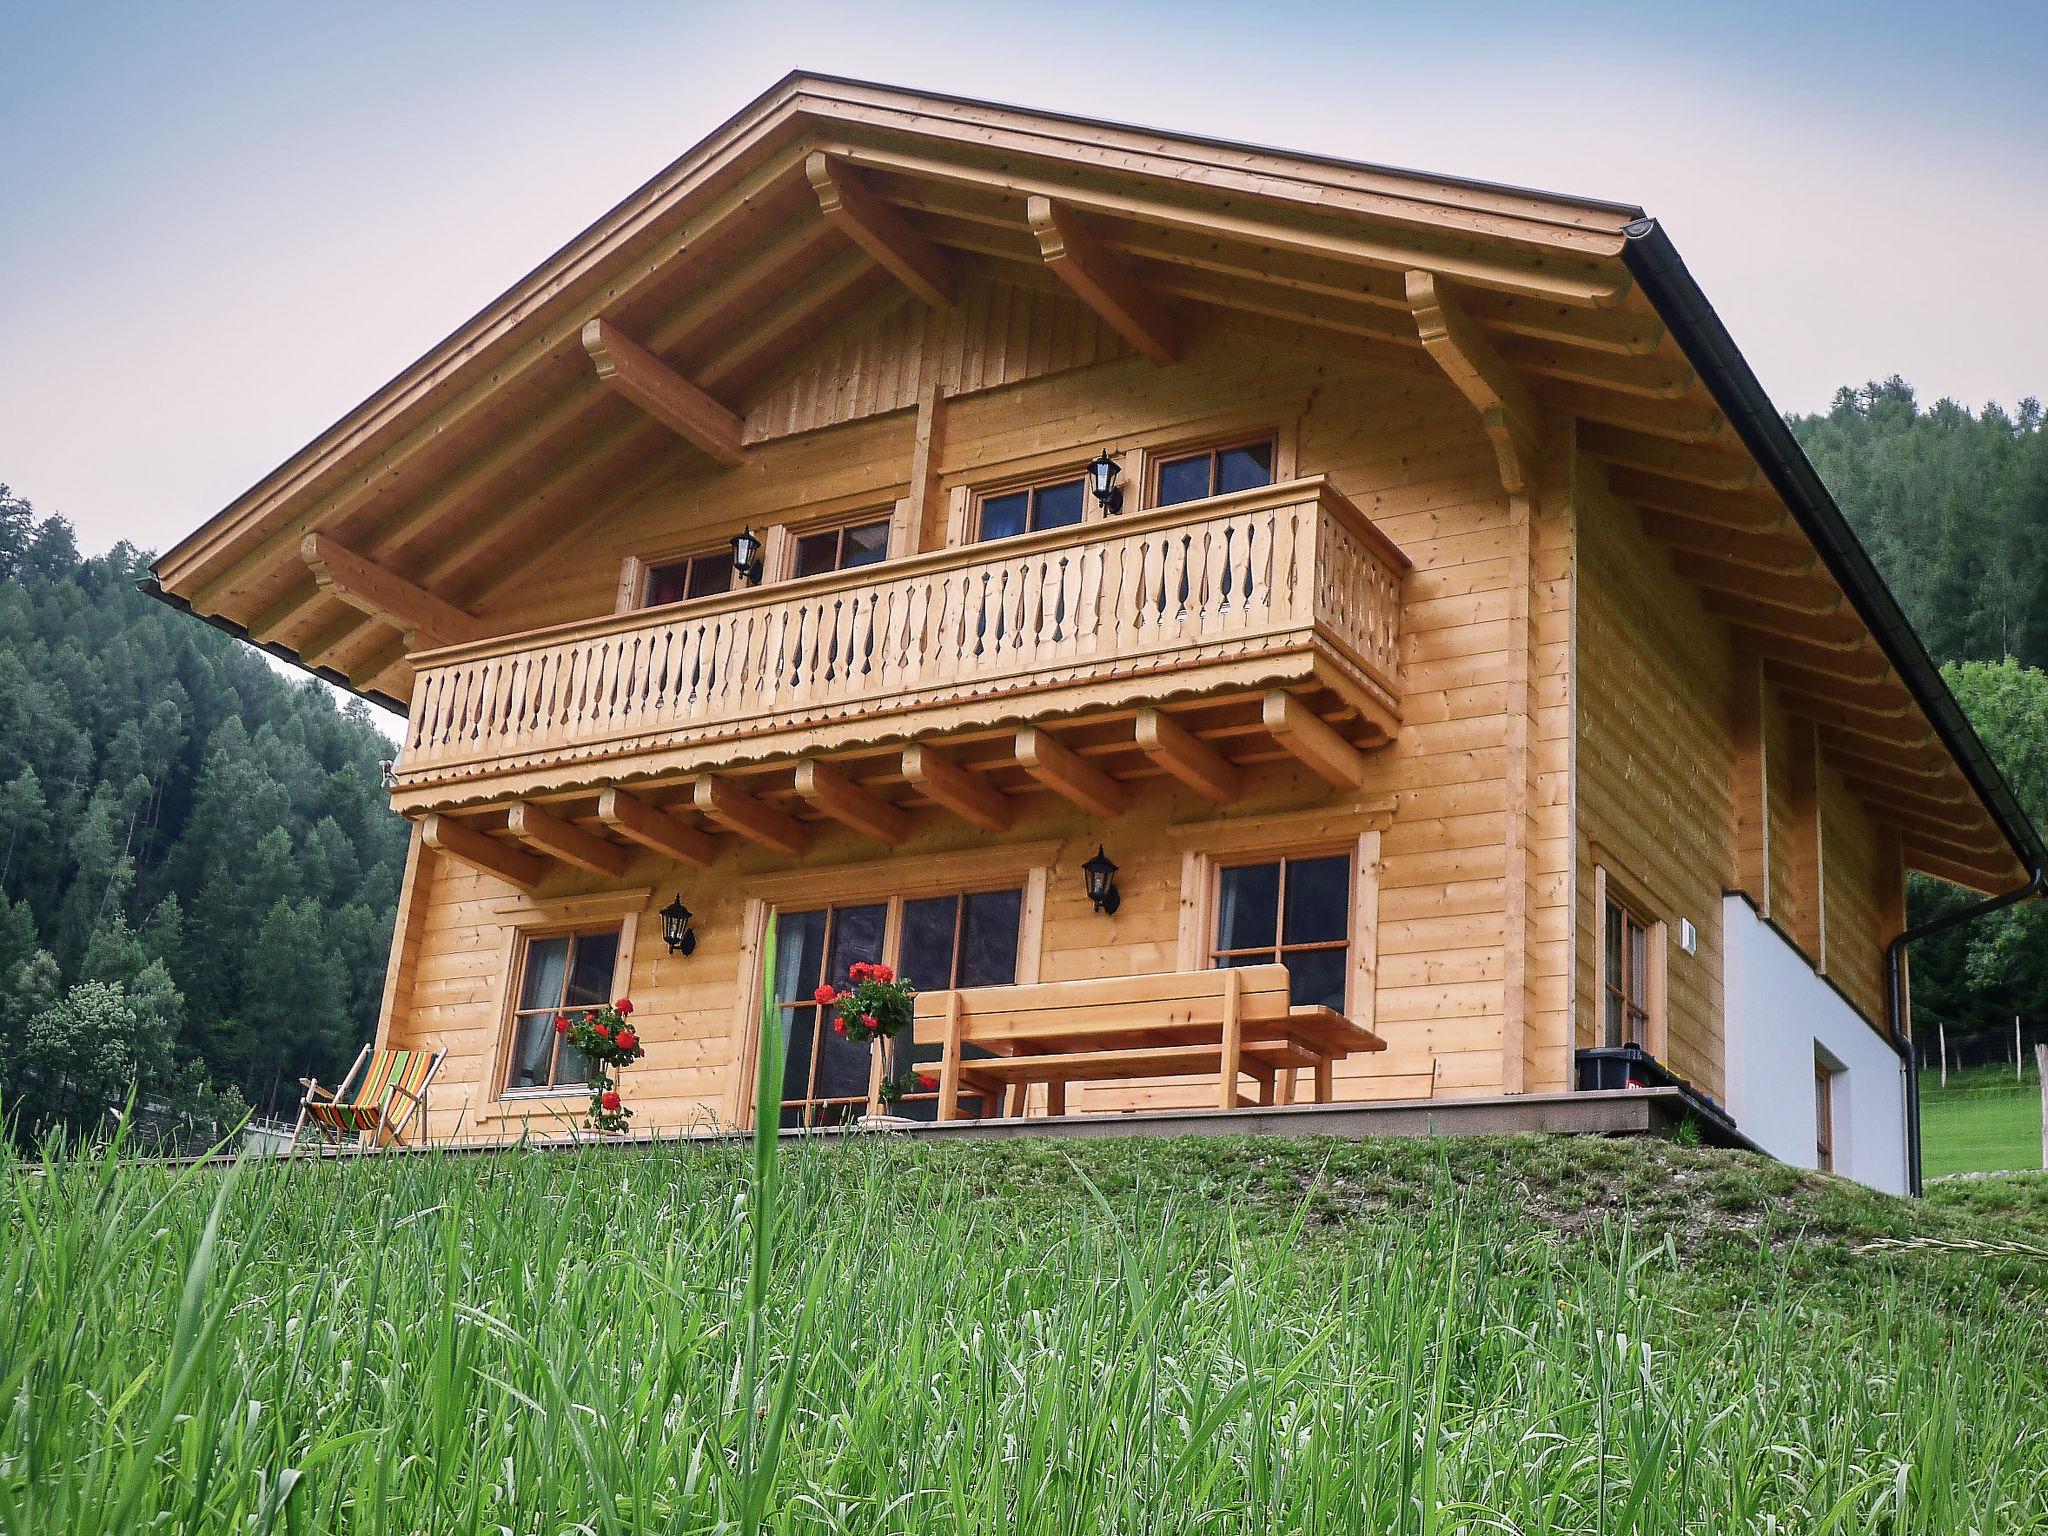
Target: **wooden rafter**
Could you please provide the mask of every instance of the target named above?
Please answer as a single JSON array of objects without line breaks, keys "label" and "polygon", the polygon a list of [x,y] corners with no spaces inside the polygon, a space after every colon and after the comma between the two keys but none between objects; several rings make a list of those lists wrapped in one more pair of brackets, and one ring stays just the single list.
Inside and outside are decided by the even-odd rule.
[{"label": "wooden rafter", "polygon": [[908,840],[911,832],[911,817],[903,810],[827,763],[806,759],[796,767],[795,787],[798,794],[828,816],[857,832],[894,847]]},{"label": "wooden rafter", "polygon": [[1825,649],[1847,651],[1859,649],[1869,643],[1868,631],[1857,616],[1847,611],[1824,613],[1800,612],[1734,592],[1705,587],[1701,600],[1707,612],[1760,633],[1780,636]]},{"label": "wooden rafter", "polygon": [[323,592],[406,635],[411,648],[427,649],[479,639],[487,632],[483,624],[464,610],[316,531],[304,535],[299,553]]},{"label": "wooden rafter", "polygon": [[1861,681],[1848,679],[1780,660],[1764,661],[1765,673],[1779,686],[1811,695],[1819,695],[1870,713],[1902,718],[1917,714],[1918,707],[1910,693],[1896,680]]},{"label": "wooden rafter", "polygon": [[510,806],[507,830],[531,848],[590,873],[613,879],[622,878],[630,862],[630,852],[534,804],[522,801]]},{"label": "wooden rafter", "polygon": [[1844,783],[1848,789],[1868,803],[1893,813],[1930,822],[1943,827],[1973,835],[1955,838],[1960,842],[1988,847],[2001,845],[2003,840],[1996,828],[1989,825],[1980,808],[1967,800],[1954,800],[1914,793],[1887,782],[1877,781],[1857,773],[1844,773]]},{"label": "wooden rafter", "polygon": [[1221,806],[1237,799],[1241,790],[1241,776],[1238,769],[1205,743],[1196,738],[1170,716],[1155,708],[1140,710],[1134,726],[1136,745],[1156,764],[1198,794]]},{"label": "wooden rafter", "polygon": [[1844,598],[1832,581],[1816,576],[1773,573],[1712,555],[1675,551],[1669,556],[1675,569],[1693,583],[1707,589],[1737,595],[1751,601],[1805,615],[1826,616],[1843,610]]},{"label": "wooden rafter", "polygon": [[1494,448],[1503,487],[1513,494],[1531,490],[1542,436],[1540,409],[1524,381],[1501,357],[1491,341],[1467,315],[1445,281],[1437,273],[1413,269],[1406,274],[1407,290],[1423,347],[1480,415],[1482,426]]},{"label": "wooden rafter", "polygon": [[1162,367],[1177,360],[1182,348],[1179,325],[1144,285],[1090,231],[1079,214],[1059,201],[1041,195],[1027,199],[1027,216],[1047,268],[1140,354]]},{"label": "wooden rafter", "polygon": [[1856,681],[1873,682],[1891,676],[1891,665],[1874,645],[1847,650],[1815,645],[1783,635],[1762,631],[1740,623],[1730,623],[1737,651],[1765,659],[1787,662],[1805,668]]},{"label": "wooden rafter", "polygon": [[471,826],[442,815],[429,815],[421,822],[421,841],[429,848],[524,889],[532,889],[546,877],[551,867],[549,861],[493,838]]},{"label": "wooden rafter", "polygon": [[1671,477],[1617,465],[1608,470],[1609,490],[1619,499],[1645,508],[1713,527],[1754,534],[1786,533],[1795,529],[1787,512],[1773,494],[1717,491]]},{"label": "wooden rafter", "polygon": [[1014,741],[1018,762],[1038,782],[1092,815],[1111,820],[1128,810],[1128,796],[1114,780],[1043,729],[1028,726],[1019,730]]},{"label": "wooden rafter", "polygon": [[700,360],[693,370],[706,388],[740,397],[753,381],[813,339],[851,307],[882,288],[889,279],[857,252],[848,252],[843,260],[832,261],[748,317]]},{"label": "wooden rafter", "polygon": [[1757,483],[1760,474],[1754,460],[1742,453],[1681,443],[1643,433],[1599,423],[1586,423],[1580,429],[1580,445],[1586,453],[1627,469],[1723,491],[1742,491]]},{"label": "wooden rafter", "polygon": [[1263,728],[1286,750],[1325,781],[1341,789],[1357,789],[1365,779],[1365,764],[1363,756],[1294,694],[1277,690],[1266,693],[1262,705]]},{"label": "wooden rafter", "polygon": [[698,778],[693,787],[693,804],[701,814],[745,838],[775,852],[791,856],[801,855],[810,842],[809,832],[801,823],[730,781],[716,776]]},{"label": "wooden rafter", "polygon": [[1784,575],[1804,575],[1813,570],[1818,558],[1812,546],[1804,541],[1779,535],[1750,533],[1715,526],[1651,510],[1644,510],[1639,513],[1646,534],[1675,550],[1704,555],[1731,564]]},{"label": "wooden rafter", "polygon": [[598,800],[597,818],[621,836],[679,862],[705,868],[715,862],[719,852],[719,841],[703,830],[615,787],[604,790]]},{"label": "wooden rafter", "polygon": [[1009,797],[983,779],[932,748],[915,745],[903,749],[902,764],[903,777],[937,804],[984,830],[999,832],[1008,830],[1015,814]]},{"label": "wooden rafter", "polygon": [[593,317],[582,329],[582,343],[604,384],[723,465],[734,467],[745,461],[740,416],[603,319]]},{"label": "wooden rafter", "polygon": [[1949,791],[1948,797],[1965,800],[1972,797],[1948,755],[1928,737],[1907,744],[1896,741],[1881,742],[1823,727],[1823,744],[1831,755],[1870,763],[1876,771],[1941,782]]},{"label": "wooden rafter", "polygon": [[823,153],[811,153],[804,165],[825,220],[844,233],[926,304],[941,309],[953,303],[959,279],[949,257],[905,222],[895,209],[870,193],[854,170]]}]

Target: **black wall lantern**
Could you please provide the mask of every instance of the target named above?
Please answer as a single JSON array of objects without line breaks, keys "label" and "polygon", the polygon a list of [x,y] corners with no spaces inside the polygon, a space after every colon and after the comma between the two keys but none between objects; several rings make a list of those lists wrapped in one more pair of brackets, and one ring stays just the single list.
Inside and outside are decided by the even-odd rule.
[{"label": "black wall lantern", "polygon": [[1087,467],[1088,482],[1094,498],[1105,513],[1113,515],[1120,511],[1123,503],[1123,491],[1115,484],[1122,470],[1118,462],[1105,448]]},{"label": "black wall lantern", "polygon": [[1097,854],[1082,865],[1087,894],[1097,912],[1113,916],[1120,906],[1120,894],[1114,879],[1119,868],[1108,857],[1104,848],[1099,844]]},{"label": "black wall lantern", "polygon": [[733,564],[736,572],[743,581],[749,584],[758,583],[762,574],[762,543],[749,526],[732,539]]},{"label": "black wall lantern", "polygon": [[687,956],[693,953],[696,946],[696,936],[691,925],[692,915],[689,909],[683,905],[678,894],[660,913],[664,940],[670,952]]}]

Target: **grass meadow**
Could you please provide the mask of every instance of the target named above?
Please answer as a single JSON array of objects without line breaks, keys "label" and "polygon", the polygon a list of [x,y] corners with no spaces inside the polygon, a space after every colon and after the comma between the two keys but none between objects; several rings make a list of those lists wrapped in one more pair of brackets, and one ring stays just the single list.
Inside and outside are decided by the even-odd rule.
[{"label": "grass meadow", "polygon": [[2024,1082],[2018,1082],[2010,1068],[1990,1067],[1954,1074],[1945,1088],[1935,1073],[1922,1072],[1923,1158],[1929,1177],[1960,1173],[2039,1170],[2043,1168],[2041,1096],[2038,1082],[2030,1068]]},{"label": "grass meadow", "polygon": [[1394,1143],[1219,1140],[915,1144],[880,1135],[748,1149],[679,1146],[407,1156],[172,1170],[104,1153],[6,1165],[0,1287],[0,1528],[10,1533],[557,1532],[2012,1532],[2048,1529],[2048,1179],[1983,1181],[1914,1205],[1740,1155],[1660,1144],[1526,1138]]}]

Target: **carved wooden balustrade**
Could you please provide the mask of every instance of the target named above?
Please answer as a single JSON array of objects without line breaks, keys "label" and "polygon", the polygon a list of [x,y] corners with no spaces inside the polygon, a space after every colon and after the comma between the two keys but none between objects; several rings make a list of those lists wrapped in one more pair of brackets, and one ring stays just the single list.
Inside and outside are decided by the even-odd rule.
[{"label": "carved wooden balustrade", "polygon": [[1153,511],[425,653],[419,659],[399,777],[401,803],[428,787],[544,770],[586,783],[600,763],[621,776],[649,767],[617,760],[658,756],[663,769],[714,766],[1101,707],[1310,682],[1335,688],[1384,719],[1398,716],[1397,645],[1404,555],[1320,476]]}]

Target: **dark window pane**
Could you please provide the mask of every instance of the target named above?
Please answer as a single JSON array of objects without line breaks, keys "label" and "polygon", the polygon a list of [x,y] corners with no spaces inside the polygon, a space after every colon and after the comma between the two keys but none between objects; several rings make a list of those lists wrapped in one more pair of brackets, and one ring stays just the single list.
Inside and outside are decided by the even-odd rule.
[{"label": "dark window pane", "polygon": [[584,1084],[588,1081],[588,1059],[573,1045],[565,1039],[559,1043],[553,1083],[557,1086]]},{"label": "dark window pane", "polygon": [[868,1044],[852,1042],[834,1032],[831,1019],[827,1018],[820,1036],[816,1080],[813,1091],[815,1097],[826,1098],[857,1096],[864,1102],[869,1088],[871,1051]]},{"label": "dark window pane", "polygon": [[565,1000],[571,1007],[600,1005],[611,1000],[618,939],[616,932],[578,936],[574,944],[572,965]]},{"label": "dark window pane", "polygon": [[946,897],[905,901],[898,971],[911,985],[921,991],[946,989],[952,986],[955,935],[958,898]]},{"label": "dark window pane", "polygon": [[840,566],[849,569],[880,562],[887,557],[889,523],[885,520],[846,529]]},{"label": "dark window pane", "polygon": [[657,606],[682,600],[688,593],[692,563],[687,560],[651,568],[648,574],[645,601],[647,606]]},{"label": "dark window pane", "polygon": [[1025,531],[1029,502],[1029,493],[1020,491],[985,499],[981,507],[981,538],[985,540],[1014,536]]},{"label": "dark window pane", "polygon": [[965,898],[960,981],[961,986],[1006,985],[1014,983],[1022,891],[1014,890],[980,893]]},{"label": "dark window pane", "polygon": [[552,1013],[521,1014],[517,1019],[512,1061],[506,1087],[514,1089],[546,1086],[550,1052],[554,1039]]},{"label": "dark window pane", "polygon": [[561,1003],[571,940],[565,936],[533,940],[527,947],[520,1003],[520,1010],[557,1008]]},{"label": "dark window pane", "polygon": [[804,1004],[781,1010],[785,1031],[785,1067],[782,1095],[783,1099],[800,1099],[808,1096],[814,1038],[820,1010],[813,1004]]},{"label": "dark window pane", "polygon": [[800,537],[795,543],[794,574],[798,578],[831,572],[838,567],[839,531],[835,529]]},{"label": "dark window pane", "polygon": [[1275,945],[1279,879],[1278,862],[1222,870],[1219,883],[1217,947],[1221,951],[1257,948],[1271,949]]},{"label": "dark window pane", "polygon": [[1158,485],[1158,505],[1167,506],[1204,498],[1211,494],[1211,457],[1206,453],[1163,463],[1160,467]]},{"label": "dark window pane", "polygon": [[730,555],[724,551],[697,557],[690,562],[687,595],[692,598],[712,595],[730,590],[734,573]]},{"label": "dark window pane", "polygon": [[1291,952],[1285,958],[1290,977],[1290,1001],[1296,1005],[1319,1005],[1342,1011],[1345,1004],[1345,982],[1348,959],[1348,949],[1330,949]]},{"label": "dark window pane", "polygon": [[1623,985],[1623,929],[1625,918],[1619,907],[1611,902],[1605,908],[1605,929],[1604,938],[1606,981],[1607,986],[1618,991]]},{"label": "dark window pane", "polygon": [[831,952],[826,977],[836,988],[847,986],[850,966],[857,962],[875,963],[881,961],[887,913],[886,904],[834,908]]},{"label": "dark window pane", "polygon": [[1218,455],[1217,486],[1219,494],[1266,485],[1272,481],[1272,447],[1269,442],[1255,445],[1224,450]]},{"label": "dark window pane", "polygon": [[1079,479],[1039,488],[1033,494],[1033,512],[1032,525],[1035,530],[1069,526],[1081,522],[1083,515],[1083,484]]},{"label": "dark window pane", "polygon": [[1343,941],[1348,938],[1351,900],[1350,859],[1346,856],[1288,861],[1287,870],[1287,892],[1282,941],[1289,944]]},{"label": "dark window pane", "polygon": [[821,979],[827,914],[823,911],[779,913],[777,928],[775,995],[778,1002],[807,1002]]}]

